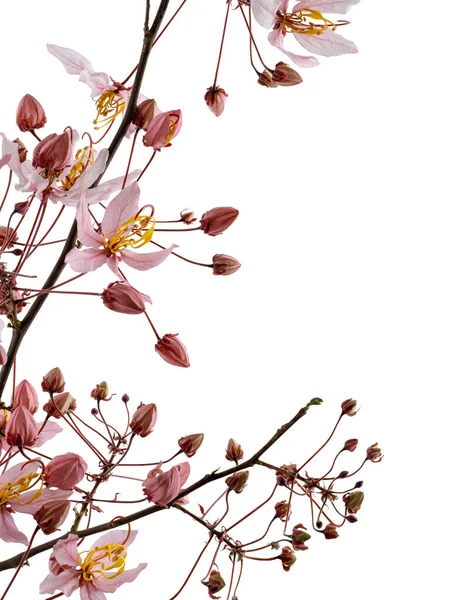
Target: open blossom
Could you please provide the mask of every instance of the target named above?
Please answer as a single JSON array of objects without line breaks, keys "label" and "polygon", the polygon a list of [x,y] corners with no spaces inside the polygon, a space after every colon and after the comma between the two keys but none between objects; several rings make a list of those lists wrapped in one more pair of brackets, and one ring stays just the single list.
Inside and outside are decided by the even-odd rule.
[{"label": "open blossom", "polygon": [[142,271],[150,269],[159,265],[168,257],[176,246],[172,245],[168,249],[147,253],[138,253],[128,248],[138,249],[151,241],[155,224],[155,220],[153,216],[141,214],[138,206],[140,191],[137,183],[133,183],[121,191],[110,203],[105,212],[101,225],[102,234],[93,229],[91,219],[85,199],[80,200],[77,211],[78,240],[88,248],[80,250],[74,247],[67,255],[65,261],[75,272],[86,273],[95,270],[106,263],[117,277],[121,278],[118,264],[122,261],[131,267]]},{"label": "open blossom", "polygon": [[126,569],[127,548],[135,539],[137,531],[112,531],[97,539],[94,546],[90,551],[81,551],[77,544],[79,540],[78,536],[70,533],[67,538],[59,541],[55,545],[49,563],[51,572],[40,585],[39,592],[43,594],[53,594],[57,591],[63,592],[68,598],[74,591],[80,589],[80,600],[105,600],[105,593],[113,593],[124,583],[133,581],[148,564],[140,563],[135,569]]},{"label": "open blossom", "polygon": [[188,462],[184,462],[174,466],[169,471],[153,476],[154,470],[150,471],[149,476],[143,483],[143,490],[149,501],[159,506],[166,506],[178,496],[183,486],[186,482],[190,473],[190,466]]},{"label": "open blossom", "polygon": [[261,26],[272,30],[268,36],[269,42],[285,54],[297,65],[303,67],[312,67],[320,64],[315,56],[307,55],[301,55],[285,50],[283,46],[284,39],[288,34],[292,34],[296,41],[311,54],[326,56],[335,56],[357,52],[356,45],[336,32],[336,28],[344,23],[336,23],[324,17],[322,13],[344,14],[360,0],[301,0],[288,12],[289,0],[251,0],[251,5],[254,17]]}]

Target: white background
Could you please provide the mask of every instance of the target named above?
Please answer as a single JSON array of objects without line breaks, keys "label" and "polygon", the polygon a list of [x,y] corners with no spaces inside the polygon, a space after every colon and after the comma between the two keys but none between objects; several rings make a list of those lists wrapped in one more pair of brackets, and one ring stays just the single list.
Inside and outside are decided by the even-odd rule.
[{"label": "white background", "polygon": [[[242,600],[275,596],[361,600],[405,598],[464,598],[463,583],[466,481],[468,320],[467,151],[467,3],[423,1],[363,2],[348,13],[352,23],[343,34],[357,42],[359,55],[321,60],[320,67],[301,71],[305,82],[297,88],[269,90],[258,86],[248,62],[246,33],[238,12],[232,12],[219,81],[229,94],[225,115],[217,119],[204,106],[203,94],[212,81],[225,7],[221,0],[191,1],[155,48],[142,91],[163,109],[182,108],[184,125],[172,148],[162,151],[142,186],[144,201],[153,203],[160,219],[174,218],[186,206],[200,214],[216,205],[238,207],[241,217],[223,236],[209,238],[198,233],[161,237],[162,243],[178,242],[184,255],[207,262],[217,252],[235,255],[244,265],[237,274],[223,279],[173,258],[151,273],[135,276],[132,283],[153,297],[151,314],[160,333],[178,332],[189,350],[192,366],[187,371],[169,366],[153,353],[154,339],[143,317],[119,316],[104,309],[99,298],[51,297],[18,356],[18,376],[38,385],[46,370],[59,364],[84,416],[92,406],[88,391],[103,378],[119,396],[126,391],[134,402],[156,402],[159,410],[157,429],[147,440],[137,440],[144,461],[169,457],[181,435],[203,430],[207,441],[193,461],[192,481],[208,471],[224,466],[224,446],[231,435],[251,454],[314,395],[324,398],[324,406],[314,409],[265,459],[278,463],[301,462],[327,437],[344,399],[354,396],[362,408],[357,416],[344,422],[328,453],[329,459],[349,436],[361,439],[357,452],[342,459],[341,467],[353,469],[366,447],[377,440],[386,457],[380,465],[368,464],[364,472],[366,498],[357,524],[342,528],[339,540],[326,541],[316,534],[289,573],[282,573],[280,563],[248,563],[237,597]],[[70,125],[84,131],[94,116],[89,90],[45,51],[46,42],[74,48],[116,79],[125,77],[138,58],[144,2],[62,2],[50,0],[2,5],[2,63],[1,128],[11,138],[18,136],[14,121],[17,102],[27,92],[37,97],[47,110],[46,134]],[[138,523],[139,537],[129,554],[128,566],[147,560],[147,571],[112,597],[119,600],[131,595],[166,600],[177,590],[206,538],[200,527],[172,510]],[[35,598],[46,569],[46,556],[33,559],[8,596]],[[250,506],[268,496],[273,475],[256,472],[235,505]],[[102,269],[75,289],[100,291],[114,278]],[[205,599],[208,592],[197,582],[204,576],[205,562],[182,598]],[[283,58],[265,40],[266,31],[256,28],[258,42],[270,65]],[[75,440],[63,435],[48,451],[82,450]],[[268,510],[244,535],[255,538],[270,517]],[[223,489],[221,485],[192,499],[206,505]],[[299,503],[292,521],[310,526],[307,513]],[[121,173],[128,149],[123,149],[111,173]],[[1,542],[2,559],[22,548]],[[218,565],[227,580],[230,567],[226,556]],[[117,416],[121,408],[117,399],[108,410]],[[31,268],[48,264],[46,252]],[[312,472],[316,476],[327,463],[326,456]],[[150,152],[141,148],[139,155],[142,166]],[[104,487],[100,497],[113,496]]]}]

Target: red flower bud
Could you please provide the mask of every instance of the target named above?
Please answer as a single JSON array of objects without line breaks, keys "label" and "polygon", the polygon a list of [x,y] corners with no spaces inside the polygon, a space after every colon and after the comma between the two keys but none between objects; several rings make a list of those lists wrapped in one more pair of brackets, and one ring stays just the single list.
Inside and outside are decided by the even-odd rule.
[{"label": "red flower bud", "polygon": [[41,385],[43,391],[54,394],[63,392],[65,387],[65,382],[63,374],[59,367],[55,367],[48,372],[43,378]]},{"label": "red flower bud", "polygon": [[87,464],[79,455],[72,453],[55,456],[45,467],[45,482],[47,487],[55,487],[61,490],[70,490],[82,480],[87,470]]},{"label": "red flower bud", "polygon": [[202,583],[208,587],[209,597],[216,600],[221,597],[214,595],[224,588],[226,584],[220,573],[216,570],[211,570],[209,578],[207,582]]},{"label": "red flower bud", "polygon": [[71,136],[68,130],[61,134],[51,134],[42,140],[35,148],[33,152],[32,166],[36,168],[40,168],[59,172],[63,170],[69,163],[71,159]]},{"label": "red flower bud", "polygon": [[157,408],[154,403],[146,404],[141,403],[135,412],[130,423],[130,427],[133,433],[142,437],[148,436],[152,431],[155,425],[157,418]]},{"label": "red flower bud", "polygon": [[213,114],[218,117],[223,113],[225,106],[226,100],[228,96],[224,90],[218,86],[206,88],[208,89],[204,97],[204,99],[208,107]]},{"label": "red flower bud", "polygon": [[341,404],[342,412],[344,414],[350,416],[354,416],[356,415],[358,411],[356,409],[357,404],[356,400],[350,399],[348,399]]},{"label": "red flower bud", "polygon": [[360,509],[364,499],[364,493],[360,491],[356,491],[345,494],[343,498],[346,508],[349,513],[354,514]]},{"label": "red flower bud", "polygon": [[204,434],[199,433],[197,434],[193,434],[180,438],[178,442],[180,449],[185,453],[187,457],[192,457],[200,447],[204,439]]},{"label": "red flower bud", "polygon": [[338,537],[339,535],[335,524],[333,524],[329,523],[324,529],[322,532],[324,535],[326,540],[327,539],[334,539]]},{"label": "red flower bud", "polygon": [[288,502],[284,500],[275,504],[275,516],[284,522],[290,517],[291,513],[289,502]]},{"label": "red flower bud", "polygon": [[145,310],[145,304],[143,303],[150,301],[149,297],[139,292],[129,284],[125,282],[113,282],[103,291],[102,296],[103,302],[106,307],[113,311],[125,314],[142,314]]},{"label": "red flower bud", "polygon": [[280,469],[276,471],[277,484],[280,486],[289,486],[293,485],[297,471],[297,467],[296,464],[291,464],[289,465],[282,465]]},{"label": "red flower bud", "polygon": [[244,453],[240,445],[232,437],[228,443],[226,451],[226,459],[229,461],[234,461],[237,465],[239,460],[242,460]]},{"label": "red flower bud", "polygon": [[279,86],[274,82],[272,78],[272,74],[269,70],[264,70],[264,72],[260,74],[258,79],[257,82],[261,85],[265,87],[271,88],[275,88]]},{"label": "red flower bud", "polygon": [[27,150],[25,145],[17,138],[16,139],[12,141],[17,144],[18,148],[18,155],[20,163],[22,163],[26,161],[28,151]]},{"label": "red flower bud", "polygon": [[25,407],[32,415],[38,410],[39,404],[37,393],[31,383],[26,380],[22,380],[16,387],[13,396],[12,400],[12,404],[13,408],[20,406]]},{"label": "red flower bud", "polygon": [[186,347],[182,343],[177,337],[178,334],[166,334],[156,343],[155,348],[156,352],[167,362],[172,365],[186,368],[190,366],[189,358]]},{"label": "red flower bud", "polygon": [[249,477],[249,471],[241,471],[233,474],[226,479],[225,482],[230,490],[234,491],[238,494],[242,492],[246,485]]},{"label": "red flower bud", "polygon": [[25,201],[19,201],[21,202],[17,202],[14,206],[14,212],[23,216],[27,213],[30,203],[31,202]]},{"label": "red flower bud", "polygon": [[200,220],[200,225],[203,232],[211,236],[214,236],[222,233],[233,223],[240,213],[237,209],[230,207],[218,207],[213,209],[212,209],[203,214]]},{"label": "red flower bud", "polygon": [[304,543],[312,537],[306,532],[306,528],[301,524],[297,524],[293,529],[291,537],[293,549],[296,551],[300,550],[301,551],[309,549]]},{"label": "red flower bud", "polygon": [[146,146],[151,146],[155,151],[171,145],[171,141],[179,133],[182,123],[182,115],[181,110],[175,110],[158,114],[149,123],[146,134],[143,138],[143,144]]},{"label": "red flower bud", "polygon": [[18,236],[13,228],[4,226],[0,226],[0,248],[11,248],[15,245],[12,243],[18,240]]},{"label": "red flower bud", "polygon": [[274,71],[272,74],[272,81],[281,86],[292,86],[300,84],[303,80],[301,76],[293,69],[287,64],[283,62],[279,62],[276,66]]},{"label": "red flower bud", "polygon": [[149,124],[156,115],[157,113],[157,105],[154,99],[147,99],[140,103],[137,108],[132,123],[140,129],[147,131]]},{"label": "red flower bud", "polygon": [[51,501],[46,503],[33,515],[41,530],[46,534],[51,534],[57,530],[63,524],[67,517],[71,506],[71,502],[67,500],[58,500],[56,501]]},{"label": "red flower bud", "polygon": [[223,254],[215,254],[212,259],[213,263],[212,266],[214,275],[224,275],[222,276],[230,275],[239,270],[241,264],[234,258],[230,256]]},{"label": "red flower bud", "polygon": [[97,400],[101,400],[107,398],[109,391],[108,389],[108,385],[106,381],[102,381],[102,382],[96,385],[96,386],[91,392],[90,396],[95,399]]},{"label": "red flower bud", "polygon": [[281,560],[283,569],[288,572],[293,564],[296,562],[296,557],[294,552],[292,548],[286,546],[282,548],[282,554],[277,557]]},{"label": "red flower bud", "polygon": [[9,446],[32,446],[36,440],[38,435],[38,426],[29,410],[20,404],[18,407],[13,410],[11,417],[8,422],[5,431],[6,441]]},{"label": "red flower bud", "polygon": [[358,439],[350,439],[346,441],[343,448],[344,451],[348,451],[353,452],[357,447],[358,443]]},{"label": "red flower bud", "polygon": [[33,129],[38,129],[43,127],[47,121],[44,109],[38,101],[34,97],[27,93],[20,101],[17,109],[16,120],[17,125],[22,132],[27,132]]},{"label": "red flower bud", "polygon": [[43,409],[46,413],[55,418],[58,419],[65,415],[69,410],[74,410],[76,407],[76,401],[69,392],[64,392],[59,394],[54,395],[43,407]]},{"label": "red flower bud", "polygon": [[169,503],[177,497],[188,478],[190,473],[190,466],[188,462],[184,462],[173,467],[168,471],[161,474],[155,474],[155,469],[149,472],[147,479],[143,482],[143,490],[148,499],[157,505],[166,507]]},{"label": "red flower bud", "polygon": [[369,460],[372,462],[380,462],[383,458],[381,451],[380,447],[379,449],[377,442],[371,446],[367,448],[367,460]]}]

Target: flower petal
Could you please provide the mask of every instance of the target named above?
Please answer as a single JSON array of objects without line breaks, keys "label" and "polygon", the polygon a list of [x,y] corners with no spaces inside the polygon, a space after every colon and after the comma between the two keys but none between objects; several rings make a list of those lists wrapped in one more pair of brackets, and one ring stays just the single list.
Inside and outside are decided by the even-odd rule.
[{"label": "flower petal", "polygon": [[272,45],[278,48],[282,52],[286,55],[298,66],[307,68],[312,67],[319,65],[319,61],[313,56],[308,56],[298,55],[288,51],[284,49],[283,44],[283,38],[284,36],[280,28],[270,32],[268,36],[268,39]]},{"label": "flower petal", "polygon": [[52,594],[57,590],[61,591],[68,597],[80,586],[80,571],[76,571],[73,569],[67,569],[58,575],[55,575],[51,573],[41,582],[39,589],[39,593],[44,594]]},{"label": "flower petal", "polygon": [[273,26],[277,19],[276,13],[282,4],[286,4],[280,0],[251,0],[251,7],[255,20],[262,26],[269,29]]},{"label": "flower petal", "polygon": [[136,568],[127,570],[127,569],[118,577],[112,580],[108,579],[100,578],[95,580],[94,583],[95,587],[104,592],[111,593],[115,592],[123,583],[131,582],[135,580],[138,575],[147,567],[147,563],[140,563]]},{"label": "flower petal", "polygon": [[326,13],[344,14],[348,12],[352,6],[358,4],[360,0],[302,0],[292,8],[292,13],[295,13],[303,8],[309,8],[320,11],[322,13]]},{"label": "flower petal", "polygon": [[46,502],[65,500],[73,493],[69,490],[51,490],[44,487],[38,498],[31,500],[37,492],[37,490],[33,490],[21,494],[21,498],[10,501],[10,504],[13,510],[18,513],[29,514],[33,514],[39,510]]},{"label": "flower petal", "polygon": [[28,541],[27,537],[18,529],[14,522],[12,514],[7,511],[4,507],[0,507],[0,538],[6,542],[12,542],[21,543],[27,545]]},{"label": "flower petal", "polygon": [[64,540],[60,540],[53,546],[53,556],[60,566],[69,566],[74,567],[78,564],[76,558],[78,554],[78,550],[77,543],[79,539],[75,534],[71,534]]},{"label": "flower petal", "polygon": [[95,270],[106,263],[106,258],[107,251],[94,248],[89,248],[82,250],[75,248],[69,252],[65,258],[65,262],[69,265],[72,270],[81,273],[86,273]]},{"label": "flower petal", "polygon": [[159,265],[171,254],[172,250],[179,246],[173,244],[169,248],[155,252],[145,253],[139,253],[128,250],[124,250],[121,252],[122,260],[129,266],[138,270],[143,271],[150,269]]},{"label": "flower petal", "polygon": [[93,548],[100,547],[109,544],[115,544],[117,545],[125,543],[126,547],[132,544],[137,536],[138,530],[132,530],[129,536],[127,528],[124,530],[117,530],[111,531],[99,537],[94,544]]},{"label": "flower petal", "polygon": [[7,138],[4,133],[0,133],[3,139],[2,146],[2,150],[3,156],[10,155],[9,167],[15,174],[18,178],[20,184],[23,185],[27,183],[27,179],[25,178],[21,164],[19,159],[18,150],[18,146]]},{"label": "flower petal", "polygon": [[[34,447],[40,447],[46,442],[54,437],[63,430],[62,427],[53,421],[48,421],[42,430],[34,443]],[[37,424],[40,430],[42,422]]]},{"label": "flower petal", "polygon": [[84,70],[80,72],[79,81],[84,83],[90,87],[91,91],[91,97],[95,97],[101,95],[103,91],[114,88],[114,87],[110,78],[109,75],[103,72],[91,72],[88,70]]},{"label": "flower petal", "polygon": [[76,216],[77,222],[77,238],[85,245],[94,248],[98,248],[103,245],[103,236],[97,233],[93,228],[91,222],[91,217],[88,210],[88,206],[84,192],[83,191],[78,203]]},{"label": "flower petal", "polygon": [[86,169],[84,173],[80,178],[78,182],[79,186],[81,190],[85,190],[92,186],[99,177],[105,170],[109,154],[108,149],[102,149],[98,154],[94,162],[90,167]]},{"label": "flower petal", "polygon": [[89,581],[85,581],[83,585],[80,588],[80,600],[106,600],[105,595],[99,590],[95,586],[94,582]]},{"label": "flower petal", "polygon": [[27,474],[32,472],[36,473],[40,465],[40,462],[31,462],[29,463],[23,462],[15,465],[10,468],[0,475],[0,486],[13,482]]},{"label": "flower petal", "polygon": [[47,44],[47,50],[62,63],[68,73],[78,75],[84,70],[91,72],[94,72],[92,65],[83,55],[71,49],[51,44]]},{"label": "flower petal", "polygon": [[108,237],[112,233],[118,229],[121,225],[137,214],[138,210],[138,204],[140,192],[138,184],[139,183],[135,182],[125,188],[112,200],[107,208],[103,218],[101,227],[104,236]]},{"label": "flower petal", "polygon": [[357,53],[358,49],[354,43],[333,31],[328,30],[323,33],[322,35],[317,35],[293,34],[296,40],[306,49],[313,53],[328,57],[341,55],[351,53]]}]

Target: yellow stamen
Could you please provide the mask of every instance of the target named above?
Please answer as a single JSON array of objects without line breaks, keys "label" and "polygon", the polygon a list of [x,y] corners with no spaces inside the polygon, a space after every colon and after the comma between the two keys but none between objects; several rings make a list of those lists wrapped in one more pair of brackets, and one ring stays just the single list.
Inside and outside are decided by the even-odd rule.
[{"label": "yellow stamen", "polygon": [[[108,544],[101,547],[97,547],[90,551],[80,552],[77,557],[77,561],[82,570],[82,576],[84,580],[91,581],[102,576],[108,579],[113,579],[119,576],[125,570],[125,559],[127,555],[126,546],[122,544]],[[84,560],[80,559],[82,554],[86,554]],[[111,570],[116,572],[109,573]]]},{"label": "yellow stamen", "polygon": [[97,112],[97,117],[93,122],[95,126],[95,129],[100,129],[108,125],[120,114],[124,111],[125,105],[124,99],[113,90],[106,90],[101,94],[96,102]]},{"label": "yellow stamen", "polygon": [[308,35],[321,35],[330,28],[331,28],[334,32],[338,25],[324,17],[320,11],[305,8],[295,13],[282,15],[282,20],[281,25],[282,31]]},{"label": "yellow stamen", "polygon": [[9,411],[6,409],[0,409],[0,413],[5,417],[5,422],[8,422],[10,418],[10,411]]},{"label": "yellow stamen", "polygon": [[67,176],[61,182],[65,190],[70,190],[76,182],[88,167],[89,165],[94,163],[94,155],[91,146],[86,146],[78,151],[75,156],[76,161]]},{"label": "yellow stamen", "polygon": [[[42,474],[38,474],[31,472],[15,481],[4,485],[0,489],[0,506],[10,502],[14,499],[18,500],[20,504],[28,504],[34,501],[42,494],[43,482],[43,478]],[[29,490],[37,483],[37,480],[41,482],[40,487],[27,502],[22,502],[20,494]]]},{"label": "yellow stamen", "polygon": [[[111,232],[104,235],[104,246],[114,254],[119,252],[129,247],[135,249],[141,248],[142,246],[151,241],[156,222],[154,216],[136,215],[128,220],[119,227],[115,232]],[[115,234],[109,238],[110,233]]]}]

